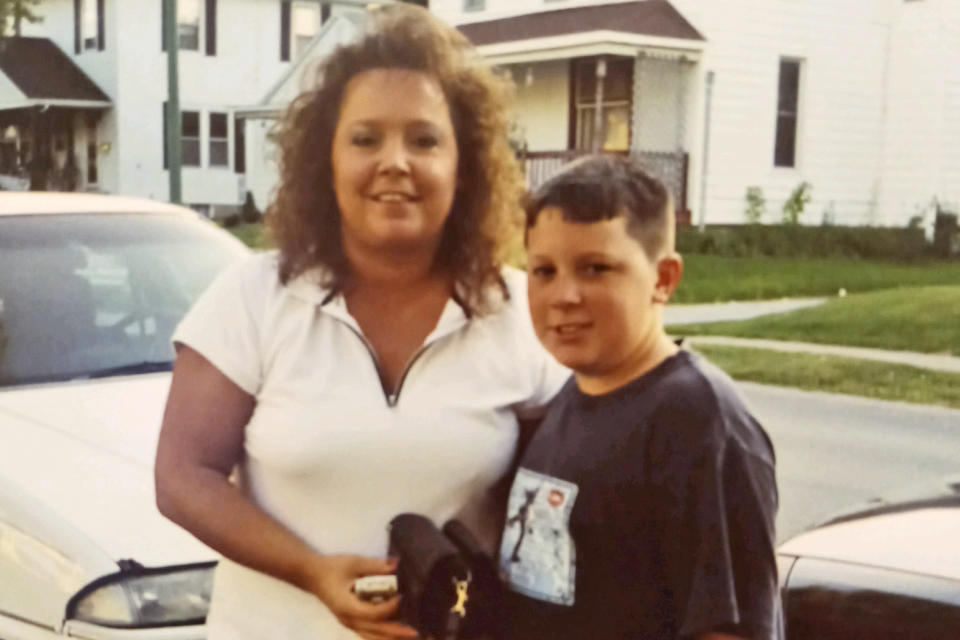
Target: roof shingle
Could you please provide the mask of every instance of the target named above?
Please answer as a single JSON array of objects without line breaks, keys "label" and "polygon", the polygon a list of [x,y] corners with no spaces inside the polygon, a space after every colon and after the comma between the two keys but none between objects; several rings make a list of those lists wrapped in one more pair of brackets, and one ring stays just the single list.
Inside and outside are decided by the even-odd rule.
[{"label": "roof shingle", "polygon": [[525,14],[502,19],[459,25],[458,29],[476,46],[600,30],[607,30],[645,35],[692,40],[704,40],[702,35],[666,0],[642,0],[631,2],[584,6]]},{"label": "roof shingle", "polygon": [[0,42],[0,72],[4,73],[29,99],[76,100],[103,102],[111,101],[101,90],[63,51],[47,38],[21,37],[10,37]]}]

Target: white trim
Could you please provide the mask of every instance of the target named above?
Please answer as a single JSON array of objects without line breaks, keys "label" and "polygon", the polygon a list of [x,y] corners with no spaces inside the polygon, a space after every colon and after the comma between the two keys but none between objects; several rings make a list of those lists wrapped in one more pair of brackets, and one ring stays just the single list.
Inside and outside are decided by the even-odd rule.
[{"label": "white trim", "polygon": [[478,46],[477,51],[491,63],[496,65],[532,62],[599,55],[635,56],[641,51],[650,56],[668,58],[685,58],[691,61],[699,61],[707,43],[700,41],[635,34],[605,30],[587,32],[521,40]]},{"label": "white trim", "polygon": [[18,103],[28,99],[21,89],[4,73],[0,70],[0,110],[4,109],[4,105],[10,103]]},{"label": "white trim", "polygon": [[41,106],[52,107],[97,108],[109,109],[115,105],[108,101],[79,100],[67,99],[33,98],[25,98],[25,100],[0,103],[0,111]]}]

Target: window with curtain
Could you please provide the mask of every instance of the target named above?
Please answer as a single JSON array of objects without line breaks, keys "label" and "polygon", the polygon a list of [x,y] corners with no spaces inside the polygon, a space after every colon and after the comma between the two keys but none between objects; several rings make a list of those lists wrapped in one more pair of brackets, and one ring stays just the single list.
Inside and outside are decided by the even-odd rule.
[{"label": "window with curtain", "polygon": [[312,41],[319,31],[321,20],[321,12],[320,5],[316,3],[301,2],[293,4],[292,17],[292,34],[293,54],[294,58],[299,57]]},{"label": "window with curtain", "polygon": [[630,137],[630,122],[633,76],[633,60],[628,58],[606,59],[606,73],[603,79],[603,90],[600,106],[597,105],[597,59],[579,60],[575,62],[575,111],[575,149],[591,150],[594,144],[595,128],[595,115],[598,107],[601,111],[601,149],[607,151],[624,151],[629,149]]},{"label": "window with curtain", "polygon": [[177,0],[177,28],[180,50],[200,50],[200,39],[202,11],[202,0]]}]

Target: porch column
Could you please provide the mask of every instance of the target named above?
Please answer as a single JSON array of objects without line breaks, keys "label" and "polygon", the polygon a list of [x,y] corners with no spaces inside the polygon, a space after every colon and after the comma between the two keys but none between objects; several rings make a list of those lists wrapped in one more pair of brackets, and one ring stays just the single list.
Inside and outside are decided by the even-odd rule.
[{"label": "porch column", "polygon": [[642,75],[644,66],[645,52],[639,51],[634,60],[633,79],[631,107],[631,119],[630,123],[631,131],[631,135],[630,150],[631,154],[636,154],[641,150],[640,107],[640,103],[642,95]]},{"label": "porch column", "polygon": [[677,118],[675,148],[678,153],[683,153],[686,134],[687,108],[686,89],[686,73],[687,59],[682,56],[676,59],[676,98],[675,111]]},{"label": "porch column", "polygon": [[596,79],[594,126],[592,151],[596,153],[602,150],[603,146],[603,117],[602,108],[604,92],[604,81],[606,74],[606,59],[601,56],[597,61],[595,71]]}]

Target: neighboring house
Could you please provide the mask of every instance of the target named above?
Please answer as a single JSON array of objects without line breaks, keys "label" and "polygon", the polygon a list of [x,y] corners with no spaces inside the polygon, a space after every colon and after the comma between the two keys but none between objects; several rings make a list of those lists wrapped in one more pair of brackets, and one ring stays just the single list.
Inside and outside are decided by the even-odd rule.
[{"label": "neighboring house", "polygon": [[[951,0],[429,0],[431,10],[460,29],[490,62],[510,72],[517,85],[518,108],[513,136],[534,184],[571,158],[596,148],[638,155],[668,182],[679,208],[692,223],[743,223],[747,187],[760,187],[768,205],[764,222],[778,222],[783,201],[803,181],[812,185],[812,199],[800,221],[808,223],[903,225],[916,215],[930,222],[934,208],[960,209],[960,1]],[[167,61],[161,38],[163,0],[43,0],[43,23],[23,26],[26,37],[0,51],[0,188],[22,187],[31,177],[48,185],[168,199],[163,137]],[[278,180],[270,131],[316,61],[357,31],[352,19],[364,0],[178,0],[184,201],[203,211],[238,206],[249,190],[264,209]]]},{"label": "neighboring house", "polygon": [[802,181],[812,184],[812,200],[800,221],[810,223],[901,225],[920,214],[929,222],[935,201],[955,210],[960,204],[960,3],[955,0],[638,0],[615,3],[585,0],[432,0],[430,9],[468,35],[488,60],[509,70],[518,86],[517,143],[527,151],[528,177],[536,183],[567,159],[600,146],[609,151],[629,151],[642,157],[671,184],[680,208],[688,211],[693,223],[743,223],[747,187],[760,186],[767,201],[766,222],[779,222],[781,204]]},{"label": "neighboring house", "polygon": [[[73,165],[76,189],[168,199],[169,183],[164,142],[165,110],[167,95],[167,56],[162,42],[163,0],[45,0],[38,10],[44,21],[23,27],[25,38],[8,40],[0,61],[0,174],[7,173],[6,186],[34,171],[37,185],[55,189],[69,186],[51,179],[50,167]],[[236,208],[247,192],[245,125],[237,110],[260,102],[313,43],[324,23],[341,14],[358,11],[354,3],[331,4],[308,0],[178,0],[179,90],[182,120],[183,202],[212,215],[217,208]],[[46,180],[38,174],[47,168]]]}]

